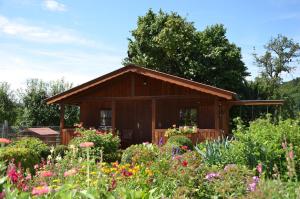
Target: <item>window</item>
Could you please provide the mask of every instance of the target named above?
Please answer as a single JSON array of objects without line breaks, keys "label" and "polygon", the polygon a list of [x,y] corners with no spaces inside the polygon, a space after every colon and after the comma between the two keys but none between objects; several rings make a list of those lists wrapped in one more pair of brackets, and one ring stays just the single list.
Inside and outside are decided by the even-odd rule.
[{"label": "window", "polygon": [[112,116],[112,112],[111,109],[104,109],[100,110],[100,128],[104,128],[111,127]]},{"label": "window", "polygon": [[181,108],[179,112],[179,116],[180,120],[179,121],[179,125],[184,126],[182,125],[191,126],[197,126],[198,121],[197,116],[198,118],[198,113],[197,108]]}]

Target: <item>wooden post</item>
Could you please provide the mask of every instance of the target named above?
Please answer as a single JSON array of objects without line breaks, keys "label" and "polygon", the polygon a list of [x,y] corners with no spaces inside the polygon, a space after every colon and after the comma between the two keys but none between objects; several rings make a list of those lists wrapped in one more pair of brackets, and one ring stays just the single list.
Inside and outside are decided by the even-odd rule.
[{"label": "wooden post", "polygon": [[60,104],[60,132],[61,144],[67,144],[65,139],[64,138],[63,134],[63,130],[65,127],[65,122],[64,118],[65,112],[65,106],[64,104]]},{"label": "wooden post", "polygon": [[114,99],[112,102],[111,109],[112,107],[112,132],[115,136],[116,134],[116,103]]},{"label": "wooden post", "polygon": [[219,118],[220,120],[219,116],[220,118],[219,111],[219,102],[216,96],[215,101],[214,108],[215,112],[214,110],[215,114],[214,112],[215,124],[215,129],[219,129],[220,128],[219,125]]},{"label": "wooden post", "polygon": [[152,121],[151,125],[152,131],[152,141],[153,145],[155,141],[155,131],[156,125],[155,127],[156,119],[156,100],[154,99],[152,99]]}]

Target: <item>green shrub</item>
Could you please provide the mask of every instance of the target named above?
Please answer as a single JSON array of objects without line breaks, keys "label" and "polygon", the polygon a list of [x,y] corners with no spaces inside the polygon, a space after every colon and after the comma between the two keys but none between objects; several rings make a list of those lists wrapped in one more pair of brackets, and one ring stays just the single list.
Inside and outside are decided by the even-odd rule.
[{"label": "green shrub", "polygon": [[251,168],[255,168],[258,163],[262,163],[264,170],[268,176],[271,176],[276,165],[282,175],[286,173],[287,167],[285,159],[286,152],[282,147],[282,143],[286,141],[289,144],[293,144],[293,149],[295,154],[296,170],[300,174],[299,170],[300,166],[300,131],[299,120],[293,120],[289,119],[287,120],[281,121],[280,120],[278,124],[274,124],[269,116],[265,118],[258,119],[250,123],[250,127],[243,126],[240,122],[234,133],[235,140],[231,144],[228,151],[225,152],[228,153],[224,156],[227,162],[242,164],[249,166]]},{"label": "green shrub", "polygon": [[7,163],[11,161],[15,161],[14,162],[17,166],[20,162],[23,168],[27,169],[27,168],[31,170],[32,173],[33,171],[34,165],[39,163],[40,159],[37,153],[36,153],[30,149],[27,148],[11,147],[0,148],[0,161],[7,161]]},{"label": "green shrub", "polygon": [[73,138],[70,143],[70,145],[74,145],[79,148],[80,143],[87,142],[92,142],[94,143],[94,147],[92,147],[92,151],[94,155],[98,158],[100,158],[100,152],[102,149],[103,155],[103,160],[108,162],[115,161],[116,161],[117,156],[113,153],[117,153],[120,144],[120,140],[118,136],[114,136],[112,133],[102,134],[98,134],[97,135],[96,130],[85,130],[81,129],[79,133],[83,136]]},{"label": "green shrub", "polygon": [[228,165],[224,168],[216,167],[217,166],[211,167],[203,167],[199,176],[199,182],[200,180],[197,198],[239,198],[247,193],[249,188],[249,184],[253,181],[254,173],[253,171],[248,169],[246,166],[232,165]]},{"label": "green shrub", "polygon": [[168,144],[181,147],[182,146],[187,146],[189,150],[193,149],[193,145],[191,140],[188,138],[184,136],[180,135],[175,135],[177,136],[172,136],[168,139],[167,144]]},{"label": "green shrub", "polygon": [[39,158],[45,158],[45,160],[50,153],[50,149],[44,142],[37,138],[29,137],[25,137],[23,138],[22,138],[13,142],[9,145],[6,147],[19,148],[24,148],[29,149],[32,153],[36,153],[37,154]]},{"label": "green shrub", "polygon": [[121,161],[122,163],[137,164],[146,163],[152,161],[154,161],[157,157],[159,152],[159,148],[155,145],[151,144],[140,144],[138,145],[132,145],[129,147],[123,152]]}]

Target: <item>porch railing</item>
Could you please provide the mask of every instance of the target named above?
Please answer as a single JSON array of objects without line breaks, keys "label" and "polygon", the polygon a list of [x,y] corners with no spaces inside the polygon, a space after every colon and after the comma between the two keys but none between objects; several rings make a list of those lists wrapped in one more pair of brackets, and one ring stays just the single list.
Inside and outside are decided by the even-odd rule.
[{"label": "porch railing", "polygon": [[[223,136],[223,130],[217,129],[198,129],[197,133],[195,133],[184,135],[189,138],[190,138],[193,144],[196,144],[202,142],[206,140],[213,140]],[[168,138],[169,137],[165,137],[165,133],[167,129],[155,129],[154,137],[153,142],[155,144],[164,144],[167,142]]]}]

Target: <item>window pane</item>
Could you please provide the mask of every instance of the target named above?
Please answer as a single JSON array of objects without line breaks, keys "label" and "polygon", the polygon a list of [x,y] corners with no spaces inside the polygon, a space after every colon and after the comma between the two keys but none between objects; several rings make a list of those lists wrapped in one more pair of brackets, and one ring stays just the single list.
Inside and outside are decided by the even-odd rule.
[{"label": "window pane", "polygon": [[106,109],[104,110],[100,110],[100,126],[111,126],[111,115],[112,113],[110,109]]}]

